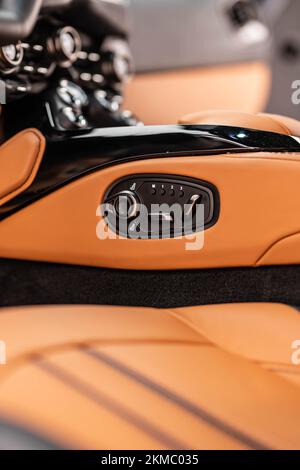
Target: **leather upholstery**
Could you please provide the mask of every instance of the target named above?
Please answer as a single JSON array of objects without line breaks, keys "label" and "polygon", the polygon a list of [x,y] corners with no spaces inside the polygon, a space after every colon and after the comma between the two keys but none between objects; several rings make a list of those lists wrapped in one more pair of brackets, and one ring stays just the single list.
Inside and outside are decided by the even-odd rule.
[{"label": "leather upholstery", "polygon": [[[253,266],[300,263],[300,221],[298,216],[300,203],[300,154],[262,153],[230,154],[216,156],[152,159],[114,166],[87,176],[42,199],[0,223],[0,257],[125,269],[185,269],[242,266]],[[204,246],[202,250],[186,251],[186,243],[191,243],[191,239],[155,240],[136,240],[112,239],[98,240],[96,229],[102,218],[95,215],[108,187],[121,177],[141,173],[155,173],[172,174],[198,178],[213,183],[219,190],[221,203],[219,220],[216,225],[205,231]]]},{"label": "leather upholstery", "polygon": [[32,183],[37,173],[41,162],[45,147],[45,140],[41,133],[34,129],[29,129],[18,134],[0,147],[0,206],[4,204],[18,195],[28,188]]},{"label": "leather upholstery", "polygon": [[127,86],[125,92],[125,108],[134,110],[137,115],[147,124],[169,124],[177,122],[178,116],[189,113],[193,110],[218,109],[235,109],[243,112],[258,112],[266,107],[271,87],[272,76],[270,68],[265,63],[259,62],[197,68],[189,69],[137,74]]},{"label": "leather upholstery", "polygon": [[[299,211],[300,199],[300,154],[255,152],[200,157],[152,159],[119,165],[88,175],[44,198],[0,223],[0,257],[114,268],[137,269],[183,269],[300,264],[300,222],[296,215]],[[136,173],[166,173],[202,179],[213,183],[219,190],[221,202],[220,216],[216,225],[205,231],[204,247],[200,250],[186,251],[186,245],[191,242],[190,238],[167,240],[134,240],[116,239],[113,233],[111,239],[99,240],[96,235],[96,229],[101,220],[96,214],[107,188],[120,178]],[[288,134],[300,135],[300,123],[290,118],[272,115],[252,115],[222,112],[201,113],[183,118],[181,122],[192,123],[238,125]],[[35,175],[43,149],[43,139],[37,132],[29,130],[17,136],[0,149],[0,161],[3,165],[2,180],[6,190],[6,199],[16,194],[7,183],[15,173],[11,167],[3,166],[15,161],[17,155],[22,156],[22,166],[28,161],[24,158],[24,144],[31,145],[29,155],[30,161],[37,155],[36,164],[27,180],[19,183],[19,191],[26,187]],[[10,158],[1,158],[1,149],[4,157],[7,151]]]},{"label": "leather upholstery", "polygon": [[231,111],[219,110],[215,110],[211,111],[206,111],[190,114],[185,116],[179,120],[179,124],[201,124],[203,125],[208,124],[235,126],[278,133],[288,135],[300,136],[300,122],[294,119],[284,116],[269,114],[253,114]]},{"label": "leather upholstery", "polygon": [[291,364],[292,342],[299,337],[300,317],[294,309],[283,305],[269,304],[238,305],[221,305],[173,310],[112,307],[46,307],[3,309],[0,318],[1,338],[6,341],[9,355],[8,364],[0,368],[0,419],[25,429],[60,446],[69,448],[124,449],[251,449],[255,448],[300,449],[299,422],[300,418],[299,367]]}]

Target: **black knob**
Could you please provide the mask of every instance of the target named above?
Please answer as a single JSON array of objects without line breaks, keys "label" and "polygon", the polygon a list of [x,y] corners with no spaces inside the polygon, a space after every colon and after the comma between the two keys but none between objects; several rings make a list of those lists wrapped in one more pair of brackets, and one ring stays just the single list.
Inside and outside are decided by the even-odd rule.
[{"label": "black knob", "polygon": [[14,71],[22,62],[24,55],[24,51],[21,42],[17,44],[13,44],[1,47],[0,50],[0,65],[2,72],[6,73],[10,73]]},{"label": "black knob", "polygon": [[66,130],[85,129],[89,126],[87,120],[80,110],[70,107],[66,107],[61,109],[61,111],[59,115],[59,122],[61,127]]},{"label": "black knob", "polygon": [[68,67],[75,62],[78,58],[81,51],[82,45],[80,34],[78,33],[76,29],[70,26],[66,26],[56,31],[54,35],[48,42],[48,49],[51,54],[54,55],[60,66],[64,67]]},{"label": "black knob", "polygon": [[121,39],[115,38],[107,38],[102,45],[100,52],[101,59],[100,64],[100,70],[106,80],[110,81],[116,84],[124,84],[133,74],[133,59],[127,42]]},{"label": "black knob", "polygon": [[84,90],[80,87],[74,83],[68,80],[65,79],[61,80],[58,88],[57,89],[57,94],[62,102],[68,106],[73,107],[80,109],[88,105],[88,97]]},{"label": "black knob", "polygon": [[117,53],[113,52],[108,52],[104,54],[102,65],[102,73],[106,78],[118,83],[122,83],[127,81],[132,73],[130,64],[127,58]]}]

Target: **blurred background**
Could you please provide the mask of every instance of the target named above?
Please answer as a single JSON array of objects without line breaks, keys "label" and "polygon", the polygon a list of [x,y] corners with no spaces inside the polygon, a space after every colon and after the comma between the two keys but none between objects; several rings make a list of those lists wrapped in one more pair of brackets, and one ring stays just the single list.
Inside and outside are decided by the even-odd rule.
[{"label": "blurred background", "polygon": [[133,110],[146,124],[177,122],[178,117],[184,114],[207,109],[231,109],[249,112],[265,111],[286,114],[300,119],[300,108],[291,102],[292,83],[300,77],[300,34],[299,30],[300,2],[296,0],[130,0],[130,43],[135,63],[136,75],[126,88],[126,107]]}]

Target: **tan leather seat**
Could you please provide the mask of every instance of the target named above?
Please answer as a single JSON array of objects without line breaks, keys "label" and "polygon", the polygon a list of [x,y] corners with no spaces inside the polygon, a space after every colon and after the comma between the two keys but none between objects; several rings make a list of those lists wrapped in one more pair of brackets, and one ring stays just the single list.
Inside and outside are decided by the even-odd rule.
[{"label": "tan leather seat", "polygon": [[[144,270],[193,269],[287,265],[300,265],[300,222],[298,217],[300,198],[300,152],[272,152],[250,151],[246,152],[201,156],[185,155],[133,161],[101,169],[68,184],[3,220],[0,225],[0,257],[3,258],[122,269],[140,269]],[[203,245],[201,238],[190,251],[190,237],[178,237],[173,240],[140,240],[116,239],[115,234],[107,230],[108,237],[101,240],[101,229],[105,226],[99,205],[105,198],[106,191],[117,181],[138,174],[172,174],[209,182],[217,188],[220,196],[220,213],[217,223],[205,231],[205,242],[201,250],[196,248]],[[300,135],[300,123],[286,117],[223,112],[197,113],[182,119],[182,123],[222,124],[243,126],[288,134]],[[8,147],[0,148],[0,169],[2,159],[4,164],[24,140],[24,136],[18,135]],[[38,139],[32,132],[26,137],[28,156],[36,155]],[[3,178],[4,195],[11,196],[7,188],[12,183]],[[94,235],[100,226],[100,237]]]},{"label": "tan leather seat", "polygon": [[[95,449],[300,449],[300,365],[293,365],[292,358],[300,362],[300,352],[294,349],[300,334],[300,316],[294,308],[276,304],[241,304],[160,310],[143,308],[66,306],[2,309],[0,316],[0,339],[6,342],[8,358],[7,366],[0,366],[0,421],[22,428],[59,447]],[[115,242],[99,256],[99,246],[95,244],[95,211],[85,210],[100,202],[99,190],[116,178],[115,169],[108,169],[69,186],[66,192],[58,192],[1,224],[1,256],[121,267],[153,269],[162,267],[162,252],[158,243],[129,252],[123,245],[117,249]],[[198,162],[192,156],[182,161],[178,158],[126,164],[120,170],[127,173],[142,170],[144,165],[153,165],[162,172],[172,164],[172,172],[184,173],[188,167],[190,176],[195,175],[195,169],[210,181],[216,182],[223,199],[222,214],[218,226],[219,232],[212,230],[207,235],[208,267],[228,266],[225,255],[233,260],[233,248],[223,252],[226,231],[237,189],[231,182],[242,184],[238,200],[250,200],[248,189],[256,181],[256,189],[264,187],[267,175],[269,196],[286,174],[286,197],[296,205],[299,197],[290,197],[297,188],[299,154],[259,154],[237,155],[203,158]],[[300,136],[300,124],[288,118],[273,116],[213,112],[194,115],[182,119],[182,123],[235,125]],[[261,217],[262,232],[257,232],[257,251],[252,230],[249,245],[238,246],[238,266],[245,264],[259,266],[262,237],[267,236],[266,244],[283,238],[278,234],[272,235],[274,228],[299,239],[299,232],[294,207],[284,208],[285,223],[279,210],[278,219]],[[202,258],[200,264],[179,264],[178,245],[174,245],[177,257],[164,245],[164,268],[185,268],[206,266]],[[268,264],[297,263],[298,245],[292,243],[290,247],[271,259]],[[26,138],[34,170],[24,176],[33,177],[39,165],[37,133]],[[243,211],[237,213],[238,230],[228,232],[232,247],[241,239],[241,226],[248,228],[242,216],[246,207],[240,204]],[[80,227],[93,227],[86,235],[80,230],[76,246],[72,222],[80,220]],[[82,247],[88,251],[82,260],[79,251]],[[76,210],[68,210],[69,200],[76,205]],[[242,174],[252,181],[250,186],[241,178]],[[152,261],[144,267],[146,253]],[[57,226],[62,230],[62,238],[57,237]],[[41,241],[45,242],[46,256],[42,248]],[[188,259],[194,261],[196,257],[193,252]],[[94,245],[98,258],[90,250]],[[158,264],[153,263],[154,254]]]},{"label": "tan leather seat", "polygon": [[300,366],[292,365],[293,343],[300,336],[300,317],[296,310],[287,306],[275,304],[242,304],[162,310],[138,308],[72,306],[3,309],[0,318],[1,339],[7,341],[8,365],[0,367],[0,419],[23,428],[61,447],[71,448],[122,449],[300,449]]},{"label": "tan leather seat", "polygon": [[180,124],[189,124],[216,125],[233,126],[278,133],[286,135],[300,136],[300,121],[284,116],[272,114],[262,114],[264,113],[254,114],[233,111],[219,110],[215,110],[211,111],[206,111],[189,114],[183,117],[179,121]]}]

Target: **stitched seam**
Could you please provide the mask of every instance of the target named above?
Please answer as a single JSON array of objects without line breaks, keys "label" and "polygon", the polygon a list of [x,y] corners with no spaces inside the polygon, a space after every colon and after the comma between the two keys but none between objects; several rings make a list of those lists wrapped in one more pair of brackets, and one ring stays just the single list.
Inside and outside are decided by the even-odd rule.
[{"label": "stitched seam", "polygon": [[[292,154],[288,154],[290,155],[285,158],[281,158],[283,154],[279,153],[277,154],[273,154],[281,157],[279,158],[274,158],[274,156],[267,156],[269,155],[263,156],[264,155],[258,156],[254,156],[248,155],[246,156],[242,154],[237,154],[236,156],[232,155],[223,155],[225,158],[230,159],[239,160],[237,159],[249,160],[253,161],[254,160],[259,160],[279,162],[283,162],[300,163],[300,159],[296,159],[291,157]],[[295,154],[295,156],[299,157],[300,155],[299,154]],[[215,156],[216,159],[219,156]]]},{"label": "stitched seam", "polygon": [[190,330],[199,335],[203,336],[209,343],[210,344],[215,347],[219,347],[216,343],[212,342],[208,336],[204,333],[202,333],[201,329],[193,324],[192,322],[185,317],[182,317],[181,314],[172,309],[168,309],[167,312],[171,318],[172,318],[178,321],[182,325],[187,326]]},{"label": "stitched seam", "polygon": [[289,128],[283,123],[279,120],[272,116],[268,115],[264,117],[267,117],[271,121],[276,124],[280,126],[282,130],[286,131],[289,134],[287,135],[291,135],[291,132]]},{"label": "stitched seam", "polygon": [[[207,334],[203,333],[200,328],[192,324],[191,321],[184,317],[180,316],[180,314],[173,310],[169,310],[169,312],[172,316],[177,317],[178,320],[188,326],[194,331],[204,336],[207,340],[211,342],[212,346],[230,355],[234,356],[251,364],[255,365],[269,373],[274,374],[274,372],[268,369],[261,364],[261,361],[257,361],[253,359],[247,357],[231,351],[225,348],[217,343],[211,341],[207,335]],[[289,385],[299,389],[299,387],[281,376],[276,375],[276,377],[281,380],[288,383]]]},{"label": "stitched seam", "polygon": [[113,415],[118,416],[122,421],[128,425],[128,423],[146,434],[166,448],[177,449],[188,449],[186,443],[180,440],[161,429],[156,425],[151,423],[151,421],[143,417],[135,411],[132,411],[118,402],[85,381],[79,378],[73,373],[66,370],[62,367],[57,365],[53,365],[46,360],[41,356],[37,356],[35,363],[36,367],[42,370],[58,380],[63,384],[98,406],[102,407],[107,410]]},{"label": "stitched seam", "polygon": [[287,367],[291,369],[295,368],[299,369],[299,367],[295,365],[291,364],[283,363],[285,362],[271,361],[263,361],[257,360],[257,362],[263,364],[264,366],[277,367],[282,368]]},{"label": "stitched seam", "polygon": [[85,352],[93,358],[105,364],[129,378],[133,381],[143,386],[159,396],[163,397],[168,401],[175,404],[185,411],[196,417],[203,422],[211,426],[219,431],[245,445],[251,449],[265,449],[269,448],[265,444],[245,433],[237,427],[233,426],[225,421],[212,414],[188,399],[186,399],[179,394],[162,385],[136,370],[116,359],[102,352],[96,351],[90,349],[85,351]]},{"label": "stitched seam", "polygon": [[277,240],[270,245],[257,260],[255,263],[255,267],[256,266],[262,262],[263,262],[263,260],[274,247],[279,244],[283,241],[296,236],[300,235],[300,233],[298,230],[297,232],[285,236]]},{"label": "stitched seam", "polygon": [[291,370],[287,369],[273,368],[267,368],[268,371],[278,374],[295,375],[300,375],[300,370]]},{"label": "stitched seam", "polygon": [[0,383],[17,370],[27,361],[31,361],[36,355],[48,355],[48,357],[75,348],[99,346],[129,346],[151,345],[158,346],[183,345],[197,347],[211,347],[211,343],[200,342],[195,340],[175,340],[159,339],[161,340],[143,339],[135,340],[131,339],[125,340],[120,339],[110,340],[86,339],[83,341],[72,341],[65,343],[55,344],[50,346],[42,347],[36,350],[32,350],[21,354],[11,359],[9,365],[3,369],[3,375],[0,374]]}]

